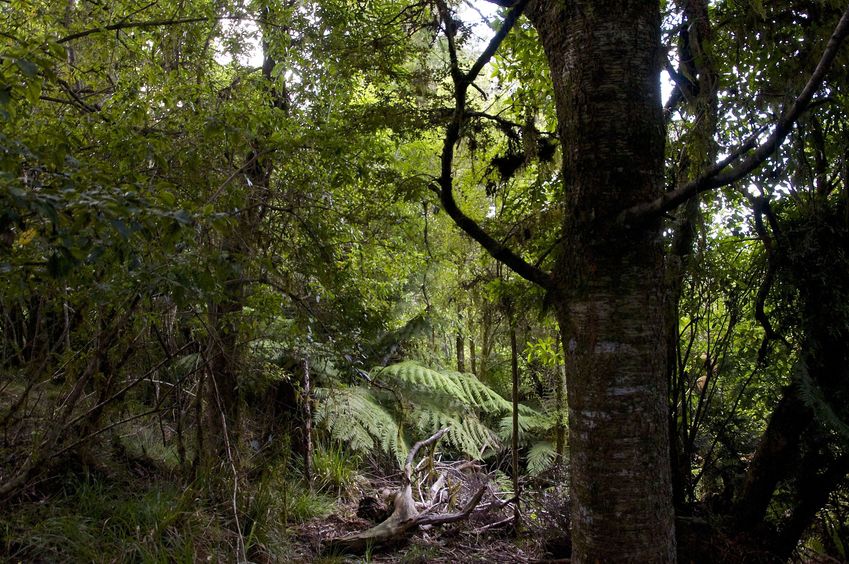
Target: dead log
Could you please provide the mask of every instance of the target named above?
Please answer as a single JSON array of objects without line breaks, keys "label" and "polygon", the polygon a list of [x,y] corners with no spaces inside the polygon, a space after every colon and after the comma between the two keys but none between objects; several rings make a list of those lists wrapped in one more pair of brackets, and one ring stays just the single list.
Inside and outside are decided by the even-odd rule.
[{"label": "dead log", "polygon": [[421,448],[435,443],[445,435],[449,429],[444,428],[425,440],[415,443],[408,453],[403,469],[401,486],[394,497],[394,510],[388,518],[379,524],[365,531],[329,540],[323,548],[322,552],[359,554],[376,547],[400,541],[406,538],[407,534],[422,526],[431,526],[459,521],[468,517],[480,501],[487,487],[480,488],[459,512],[432,515],[430,512],[438,503],[433,503],[420,512],[417,507],[412,492],[414,460],[416,455]]}]

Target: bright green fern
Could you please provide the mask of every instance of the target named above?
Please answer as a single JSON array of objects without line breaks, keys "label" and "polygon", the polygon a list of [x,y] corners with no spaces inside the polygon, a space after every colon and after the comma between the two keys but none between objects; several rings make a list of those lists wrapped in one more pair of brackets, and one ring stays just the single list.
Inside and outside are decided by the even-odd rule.
[{"label": "bright green fern", "polygon": [[378,403],[370,391],[362,387],[333,388],[317,388],[315,392],[317,406],[314,415],[315,423],[326,428],[331,438],[355,451],[366,452],[373,449],[377,446],[385,452],[390,453],[399,458],[405,456],[408,449],[394,416]]},{"label": "bright green fern", "polygon": [[[445,441],[446,446],[475,458],[483,458],[487,452],[494,452],[509,444],[511,433],[512,404],[472,375],[451,371],[437,371],[410,361],[372,370],[371,378],[380,385],[371,389],[356,387],[317,390],[316,424],[326,429],[330,436],[355,451],[365,452],[377,447],[402,459],[408,448],[402,437],[404,429],[417,438],[427,437],[442,428],[449,428]],[[519,419],[522,445],[545,434],[554,425],[550,416],[523,405],[519,405]],[[500,423],[500,432],[493,430]]]}]

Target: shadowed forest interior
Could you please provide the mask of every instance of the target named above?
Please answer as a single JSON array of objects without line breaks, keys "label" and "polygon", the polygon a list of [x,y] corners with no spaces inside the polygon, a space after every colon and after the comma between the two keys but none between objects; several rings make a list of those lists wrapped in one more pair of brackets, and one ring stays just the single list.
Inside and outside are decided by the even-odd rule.
[{"label": "shadowed forest interior", "polygon": [[849,7],[841,0],[180,0],[0,0],[0,505],[0,559],[24,562],[844,562],[849,560],[849,140]]}]

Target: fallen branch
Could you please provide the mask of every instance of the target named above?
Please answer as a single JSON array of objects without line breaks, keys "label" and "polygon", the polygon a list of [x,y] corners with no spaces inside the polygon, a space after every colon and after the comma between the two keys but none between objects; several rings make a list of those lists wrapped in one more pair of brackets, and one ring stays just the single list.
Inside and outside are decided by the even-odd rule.
[{"label": "fallen branch", "polygon": [[471,532],[475,534],[479,534],[488,530],[501,527],[509,524],[513,523],[515,519],[515,515],[511,515],[504,519],[494,522],[488,524],[478,528]]},{"label": "fallen branch", "polygon": [[[392,514],[381,523],[363,532],[352,534],[331,540],[324,546],[323,551],[335,553],[360,553],[375,547],[403,540],[407,534],[422,526],[431,526],[455,522],[467,518],[478,505],[487,488],[483,486],[470,498],[461,511],[457,512],[433,515],[429,514],[435,503],[420,513],[417,508],[412,493],[413,473],[415,456],[421,448],[435,443],[447,433],[450,428],[444,428],[427,439],[415,443],[408,453],[403,469],[401,486],[394,497],[394,509]],[[441,488],[435,488],[430,491],[436,495]]]}]

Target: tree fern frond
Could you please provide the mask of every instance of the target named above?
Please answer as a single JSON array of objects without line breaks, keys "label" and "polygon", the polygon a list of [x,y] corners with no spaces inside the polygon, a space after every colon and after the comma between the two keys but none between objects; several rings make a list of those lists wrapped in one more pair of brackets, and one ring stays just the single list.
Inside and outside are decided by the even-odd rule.
[{"label": "tree fern frond", "polygon": [[413,402],[422,397],[440,397],[446,405],[469,405],[473,403],[461,386],[456,383],[454,379],[437,371],[422,366],[412,361],[404,362],[373,370],[372,377],[379,378],[388,384],[398,388],[408,395]]},{"label": "tree fern frond", "polygon": [[[548,431],[554,427],[556,420],[550,414],[546,414],[527,408],[525,414],[520,408],[518,421],[519,431],[518,441],[525,444],[529,439],[529,435],[534,435],[538,436]],[[505,442],[509,442],[512,438],[513,429],[512,414],[509,414],[500,419],[498,436]]]},{"label": "tree fern frond", "polygon": [[552,467],[556,458],[556,451],[553,444],[549,441],[540,441],[531,446],[528,453],[527,464],[527,471],[532,476],[536,476]]},{"label": "tree fern frond", "polygon": [[[364,451],[377,447],[400,458],[408,451],[402,433],[403,425],[412,426],[418,433],[429,435],[442,428],[450,428],[445,438],[447,445],[478,459],[485,450],[501,448],[498,434],[483,421],[480,417],[506,414],[509,421],[513,405],[472,375],[449,371],[439,372],[410,361],[373,370],[372,378],[381,380],[386,385],[374,391],[361,387],[348,387],[333,389],[320,388],[316,392],[317,404],[314,416],[317,425],[324,427],[333,439],[345,443],[354,450]],[[550,428],[552,424],[548,417],[527,406],[519,405],[520,427],[524,433]],[[400,422],[396,413],[398,399],[402,400],[404,417]],[[394,389],[395,393],[390,395],[384,388]]]},{"label": "tree fern frond", "polygon": [[400,459],[405,455],[408,449],[395,418],[388,411],[378,404],[368,389],[361,387],[334,388],[319,388],[315,389],[316,405],[314,416],[315,424],[324,426],[332,438],[346,445],[353,450],[362,452],[374,449],[376,440],[378,446],[386,452],[392,454]]},{"label": "tree fern frond", "polygon": [[473,375],[452,371],[441,371],[444,375],[452,379],[463,391],[466,397],[471,405],[487,414],[499,414],[512,411],[512,404]]},{"label": "tree fern frond", "polygon": [[499,445],[496,434],[472,414],[466,413],[462,414],[449,412],[431,408],[431,406],[416,406],[411,415],[411,419],[415,426],[425,435],[430,434],[441,428],[450,428],[444,439],[450,446],[477,459],[486,448],[495,448]]}]

